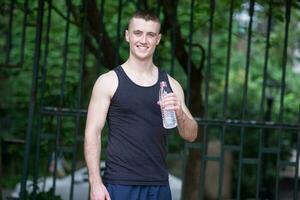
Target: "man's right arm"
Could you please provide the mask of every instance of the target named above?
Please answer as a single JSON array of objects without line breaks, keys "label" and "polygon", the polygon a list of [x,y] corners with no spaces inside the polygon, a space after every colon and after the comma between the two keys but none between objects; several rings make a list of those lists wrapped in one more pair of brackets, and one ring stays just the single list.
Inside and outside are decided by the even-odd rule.
[{"label": "man's right arm", "polygon": [[86,125],[85,132],[84,149],[84,153],[89,175],[89,181],[91,189],[90,195],[92,200],[110,199],[107,191],[101,179],[100,172],[100,166],[99,168],[101,149],[101,132],[105,124],[106,118],[112,95],[116,89],[116,76],[114,72],[109,72],[105,74],[100,76],[96,82],[94,86],[88,109]]}]

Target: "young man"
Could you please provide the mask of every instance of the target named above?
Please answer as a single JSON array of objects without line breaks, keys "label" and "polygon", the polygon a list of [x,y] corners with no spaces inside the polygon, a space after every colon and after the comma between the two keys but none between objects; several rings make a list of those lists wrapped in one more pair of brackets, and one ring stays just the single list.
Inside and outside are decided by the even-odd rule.
[{"label": "young man", "polygon": [[[84,152],[89,174],[90,190],[90,200],[146,200],[150,199],[161,200],[170,200],[171,196],[168,179],[168,174],[165,160],[166,154],[166,134],[167,130],[163,128],[160,106],[175,110],[178,123],[179,134],[186,140],[191,141],[196,140],[198,127],[184,102],[184,93],[179,83],[165,72],[153,64],[153,55],[156,47],[159,43],[161,38],[160,29],[160,23],[158,17],[149,12],[139,12],[135,13],[129,22],[125,35],[126,40],[129,44],[130,54],[127,61],[113,70],[100,76],[94,86],[88,110],[85,134]],[[109,127],[109,137],[107,151],[106,169],[104,175],[103,182],[100,176],[99,162],[101,149],[101,132],[107,119]],[[158,103],[158,97],[160,81],[166,81],[173,91]]]}]

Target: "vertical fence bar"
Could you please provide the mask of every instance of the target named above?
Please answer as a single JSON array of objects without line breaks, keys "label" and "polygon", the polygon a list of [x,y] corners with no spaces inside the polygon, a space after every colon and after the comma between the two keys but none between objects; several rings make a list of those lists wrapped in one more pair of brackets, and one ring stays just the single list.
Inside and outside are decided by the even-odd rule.
[{"label": "vertical fence bar", "polygon": [[[234,0],[230,0],[229,13],[228,31],[227,50],[226,60],[226,64],[225,81],[224,90],[223,115],[223,119],[227,119],[227,107],[228,89],[229,82],[230,62],[231,54],[232,34],[232,27],[233,15],[234,7],[233,9]],[[222,126],[221,135],[221,152],[219,173],[218,190],[218,199],[220,199],[222,194],[222,190],[224,173],[224,142],[226,130],[226,126]]]},{"label": "vertical fence bar", "polygon": [[100,2],[100,6],[99,10],[100,14],[99,19],[100,17],[99,24],[99,32],[100,30],[99,36],[97,56],[96,63],[97,63],[96,70],[96,74],[99,75],[100,73],[101,57],[102,48],[101,45],[103,38],[103,33],[104,21],[103,23],[104,15],[104,6],[105,0],[101,0]]},{"label": "vertical fence bar", "polygon": [[205,115],[208,116],[209,111],[208,107],[209,95],[209,84],[211,65],[211,56],[212,42],[213,26],[215,7],[215,0],[211,0],[210,3],[210,9],[209,26],[209,35],[208,42],[207,59],[207,63],[205,73],[205,98],[204,102],[205,110]]},{"label": "vertical fence bar", "polygon": [[51,8],[52,0],[48,0],[48,12],[47,21],[46,34],[44,51],[44,55],[42,67],[41,81],[40,86],[40,98],[38,110],[37,127],[38,125],[37,132],[36,141],[36,145],[35,150],[36,148],[35,157],[35,163],[33,181],[34,181],[33,194],[33,199],[36,199],[36,195],[38,187],[37,185],[37,181],[39,176],[39,165],[40,147],[40,143],[42,131],[42,127],[43,117],[41,113],[42,108],[44,103],[44,98],[46,82],[48,58],[49,48],[48,49],[49,43],[49,39],[51,23],[51,16],[52,10]]},{"label": "vertical fence bar", "polygon": [[157,5],[155,11],[157,16],[159,16],[160,11],[161,7],[161,0],[157,0],[157,4],[155,5]]},{"label": "vertical fence bar", "polygon": [[137,0],[136,5],[136,10],[148,10],[148,1],[146,0]]},{"label": "vertical fence bar", "polygon": [[25,46],[26,34],[27,21],[28,9],[28,0],[25,0],[24,3],[24,18],[22,30],[21,49],[20,47],[20,62],[19,60],[20,65],[22,65],[24,61]]},{"label": "vertical fence bar", "polygon": [[224,174],[224,144],[225,142],[224,141],[225,137],[224,137],[226,130],[226,126],[222,126],[221,132],[221,136],[220,138],[221,142],[220,157],[220,162],[218,183],[218,189],[217,193],[218,199],[221,199],[222,198],[221,194],[222,196],[222,190]]},{"label": "vertical fence bar", "polygon": [[3,185],[2,181],[3,179],[2,175],[3,177],[2,173],[3,175],[2,164],[2,136],[0,136],[0,195],[1,199],[3,195],[2,192],[2,186],[3,188],[2,183]]},{"label": "vertical fence bar", "polygon": [[242,103],[242,119],[245,119],[246,114],[248,105],[247,99],[248,95],[248,85],[249,79],[250,61],[251,49],[252,31],[253,20],[254,8],[255,0],[250,0],[249,13],[250,19],[248,29],[247,47],[246,60],[246,68],[244,80],[243,94]]},{"label": "vertical fence bar", "polygon": [[233,8],[234,0],[230,0],[230,11],[229,16],[228,33],[227,47],[226,64],[225,80],[224,91],[224,95],[223,100],[224,98],[223,107],[223,117],[226,118],[227,118],[227,109],[228,91],[229,79],[230,65],[231,59],[230,61],[231,56],[231,52],[232,36],[232,30],[233,12]]},{"label": "vertical fence bar", "polygon": [[270,37],[271,28],[272,22],[272,18],[273,10],[272,8],[273,0],[270,0],[269,3],[268,19],[267,26],[266,44],[265,49],[265,53],[264,57],[265,57],[264,61],[263,76],[263,85],[261,95],[260,116],[263,117],[264,115],[265,96],[266,90],[266,85],[268,77],[268,67],[269,55]]},{"label": "vertical fence bar", "polygon": [[208,131],[208,125],[204,125],[203,128],[203,140],[201,152],[201,158],[200,156],[201,161],[200,166],[200,184],[199,195],[198,199],[203,200],[201,199],[205,199],[204,194],[205,190],[205,181],[206,175],[205,177],[206,166],[206,162],[207,162],[206,158],[208,139],[207,133]]},{"label": "vertical fence bar", "polygon": [[141,8],[141,0],[137,0],[136,6],[136,10],[140,10]]},{"label": "vertical fence bar", "polygon": [[[242,119],[245,119],[247,107],[247,103],[248,83],[249,76],[250,62],[251,46],[252,34],[252,26],[253,22],[254,6],[255,2],[254,0],[250,0],[249,10],[249,14],[250,18],[248,29],[247,47],[246,62],[246,68],[243,91],[242,110]],[[241,127],[240,138],[240,148],[239,159],[238,178],[237,198],[238,199],[240,199],[241,189],[241,183],[242,175],[241,177],[243,165],[244,140],[244,137],[245,127]]]},{"label": "vertical fence bar", "polygon": [[283,51],[282,68],[281,84],[280,97],[280,104],[279,119],[280,123],[283,119],[284,109],[284,98],[286,86],[286,80],[285,82],[286,74],[287,56],[288,39],[289,29],[290,20],[291,10],[291,0],[286,0],[286,4],[285,23],[285,30],[284,47]]},{"label": "vertical fence bar", "polygon": [[[81,35],[80,56],[79,75],[80,79],[79,80],[79,84],[77,92],[77,107],[79,110],[81,106],[82,96],[83,75],[84,64],[85,66],[86,52],[85,46],[86,34],[86,30],[88,30],[87,15],[87,4],[85,0],[82,1],[84,9],[84,17],[83,30]],[[70,191],[70,200],[73,200],[74,184],[74,172],[76,169],[77,154],[77,150],[78,144],[77,144],[79,136],[80,130],[80,112],[76,112],[76,126],[75,130],[73,147],[72,164],[71,186]]]},{"label": "vertical fence bar", "polygon": [[[265,94],[266,88],[266,84],[268,76],[268,64],[269,56],[270,36],[273,10],[272,9],[273,0],[270,0],[269,3],[268,17],[267,28],[266,42],[265,51],[265,55],[263,73],[263,83],[261,96],[260,115],[263,120],[264,117]],[[261,172],[262,168],[265,172],[266,171],[266,167],[265,162],[267,162],[267,159],[263,160],[262,158],[263,154],[262,151],[264,147],[264,143],[268,142],[264,140],[266,134],[262,128],[259,131],[259,150],[258,159],[257,170],[256,191],[256,199],[259,199],[260,197],[261,192],[266,192],[265,189],[266,187],[263,180],[266,174]],[[261,190],[261,186],[263,186],[264,187],[262,191]]]},{"label": "vertical fence bar", "polygon": [[237,195],[236,199],[240,200],[241,188],[241,177],[243,164],[242,159],[243,161],[243,148],[244,132],[244,127],[241,128],[240,139],[240,144],[241,142],[240,146],[239,161],[238,174],[237,191]]},{"label": "vertical fence bar", "polygon": [[26,132],[25,148],[24,152],[23,163],[23,167],[21,183],[21,190],[20,195],[21,199],[26,199],[26,189],[28,174],[29,164],[29,160],[31,148],[32,134],[33,121],[35,110],[36,99],[38,84],[39,63],[40,57],[41,40],[42,36],[43,15],[44,11],[44,0],[39,0],[38,3],[38,7],[37,24],[36,31],[35,46],[33,60],[33,71],[32,82],[30,99],[28,117],[28,124]]},{"label": "vertical fence bar", "polygon": [[[158,18],[161,10],[161,1],[159,0],[157,0],[157,3],[155,9],[155,13],[157,17],[158,15]],[[155,51],[153,57],[154,63],[156,63],[157,55],[156,56],[157,52],[158,51]]]},{"label": "vertical fence bar", "polygon": [[118,15],[117,30],[116,43],[115,58],[115,66],[119,65],[119,55],[120,39],[120,35],[121,23],[122,7],[122,0],[119,0],[118,3]]},{"label": "vertical fence bar", "polygon": [[[177,20],[177,10],[178,0],[174,0],[174,9],[172,13],[172,18],[173,20],[172,27],[170,35],[171,35],[171,58],[170,75],[172,76],[174,75],[175,59],[176,59],[175,56],[176,40],[176,34]],[[190,43],[189,47],[189,49],[191,45]]]},{"label": "vertical fence bar", "polygon": [[[159,16],[161,9],[161,0],[156,0],[157,3],[156,4],[155,11],[154,11],[157,16],[159,17]],[[157,61],[157,51],[155,51],[153,57],[154,63],[158,62]]]},{"label": "vertical fence bar", "polygon": [[66,23],[65,34],[64,43],[63,58],[63,62],[61,76],[61,86],[60,91],[59,106],[57,120],[57,131],[55,140],[54,155],[54,164],[55,162],[53,173],[53,184],[52,197],[54,197],[55,196],[56,184],[57,162],[58,158],[58,153],[61,153],[59,148],[60,144],[61,131],[62,127],[62,118],[63,112],[62,114],[62,109],[64,105],[65,85],[66,73],[68,61],[69,39],[69,34],[70,18],[71,0],[67,0],[66,2],[67,10]]},{"label": "vertical fence bar", "polygon": [[14,10],[16,2],[16,0],[12,0],[11,2],[10,0],[10,9],[9,18],[9,22],[6,40],[7,44],[6,45],[6,56],[5,63],[8,64],[9,64],[10,60],[10,56],[12,48],[12,36],[13,32],[12,27],[14,14]]},{"label": "vertical fence bar", "polygon": [[[209,84],[210,75],[211,63],[211,56],[213,27],[215,8],[215,0],[211,0],[209,5],[210,9],[209,26],[209,32],[207,56],[207,64],[205,70],[205,96],[204,105],[205,109],[204,116],[206,117],[210,116],[208,114]],[[208,139],[207,133],[208,131],[208,126],[204,124],[203,131],[203,140],[201,152],[201,157],[202,161],[200,165],[200,174],[201,174],[200,178],[200,182],[199,199],[202,200],[204,195],[205,182],[206,160],[207,147]]]},{"label": "vertical fence bar", "polygon": [[194,4],[195,4],[194,0],[191,0],[190,8],[190,12],[189,29],[189,42],[188,51],[189,57],[188,55],[187,72],[187,90],[186,101],[189,108],[190,104],[190,81],[189,81],[191,76],[191,72],[192,56],[192,50],[193,36],[193,32],[194,26],[193,28],[194,18]]},{"label": "vertical fence bar", "polygon": [[[287,0],[285,3],[286,10],[285,15],[285,29],[284,46],[283,50],[282,67],[281,85],[280,96],[280,103],[279,118],[279,122],[283,122],[284,106],[284,98],[286,86],[286,80],[285,82],[286,75],[287,55],[288,39],[291,10],[291,0]],[[280,157],[281,152],[282,140],[282,135],[280,134],[281,130],[279,130],[278,143],[278,148],[277,159],[276,178],[276,190],[275,199],[277,200],[279,197],[279,177],[281,162],[281,155]]]}]

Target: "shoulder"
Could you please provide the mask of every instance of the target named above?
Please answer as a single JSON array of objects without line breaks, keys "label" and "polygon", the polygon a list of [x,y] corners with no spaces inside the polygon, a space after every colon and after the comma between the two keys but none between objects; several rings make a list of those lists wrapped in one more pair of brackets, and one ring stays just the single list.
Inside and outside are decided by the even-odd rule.
[{"label": "shoulder", "polygon": [[116,90],[118,85],[118,78],[115,72],[114,71],[110,71],[108,72],[103,74],[99,76],[94,85],[93,92],[93,93],[96,92],[96,93],[100,92],[107,95],[112,96]]},{"label": "shoulder", "polygon": [[112,71],[107,72],[99,76],[95,83],[95,85],[102,84],[104,84],[116,82],[118,81],[116,73],[112,70]]},{"label": "shoulder", "polygon": [[183,94],[183,90],[179,82],[168,74],[168,79],[171,87],[174,93],[182,95]]}]

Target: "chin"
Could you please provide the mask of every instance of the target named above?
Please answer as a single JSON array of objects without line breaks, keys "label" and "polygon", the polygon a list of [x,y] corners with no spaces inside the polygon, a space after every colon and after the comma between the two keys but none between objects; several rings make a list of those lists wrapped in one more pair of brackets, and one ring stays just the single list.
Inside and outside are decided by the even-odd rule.
[{"label": "chin", "polygon": [[139,54],[134,54],[134,57],[139,60],[145,60],[150,58],[151,56],[148,54],[141,54],[143,55]]}]

